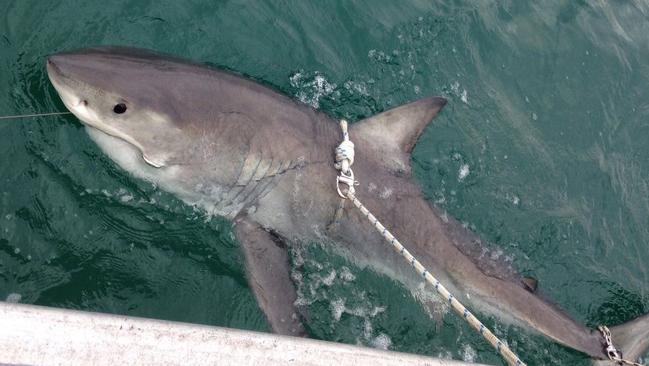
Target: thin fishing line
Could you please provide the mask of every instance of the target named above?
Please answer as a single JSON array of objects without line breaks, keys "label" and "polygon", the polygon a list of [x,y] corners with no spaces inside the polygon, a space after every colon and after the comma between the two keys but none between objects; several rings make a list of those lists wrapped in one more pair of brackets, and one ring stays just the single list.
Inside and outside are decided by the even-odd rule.
[{"label": "thin fishing line", "polygon": [[27,118],[32,117],[49,116],[60,115],[73,114],[70,112],[53,112],[49,113],[33,114],[20,115],[0,116],[0,120],[11,119]]}]

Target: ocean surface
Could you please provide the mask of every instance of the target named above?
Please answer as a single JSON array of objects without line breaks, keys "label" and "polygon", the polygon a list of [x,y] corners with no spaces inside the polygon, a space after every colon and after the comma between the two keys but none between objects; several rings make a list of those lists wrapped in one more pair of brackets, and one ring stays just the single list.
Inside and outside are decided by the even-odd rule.
[{"label": "ocean surface", "polygon": [[[44,63],[48,54],[94,45],[115,44],[149,48],[246,74],[337,118],[357,120],[427,95],[444,95],[450,102],[420,138],[412,157],[414,176],[428,198],[488,241],[488,255],[505,257],[523,274],[538,278],[541,291],[579,321],[591,326],[621,323],[649,311],[649,7],[648,1],[557,0],[553,1],[359,1],[71,1],[1,0],[0,5],[0,115],[66,110],[47,78]],[[96,147],[73,115],[0,121],[0,300],[267,331],[267,325],[246,282],[241,251],[227,220],[211,217],[121,170]],[[502,359],[458,317],[443,308],[430,314],[419,303],[433,297],[429,291],[411,292],[398,283],[333,252],[319,242],[292,250],[293,277],[309,316],[306,325],[313,338],[421,354],[502,365]],[[495,318],[479,314],[530,365],[589,365],[588,358],[526,330],[506,325]]]}]

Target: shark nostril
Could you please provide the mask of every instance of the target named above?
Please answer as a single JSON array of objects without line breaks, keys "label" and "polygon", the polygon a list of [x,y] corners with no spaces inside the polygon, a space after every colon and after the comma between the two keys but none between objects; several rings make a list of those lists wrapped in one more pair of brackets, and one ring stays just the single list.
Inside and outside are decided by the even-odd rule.
[{"label": "shark nostril", "polygon": [[88,101],[85,99],[83,99],[82,102],[83,105],[86,106],[88,105]]}]

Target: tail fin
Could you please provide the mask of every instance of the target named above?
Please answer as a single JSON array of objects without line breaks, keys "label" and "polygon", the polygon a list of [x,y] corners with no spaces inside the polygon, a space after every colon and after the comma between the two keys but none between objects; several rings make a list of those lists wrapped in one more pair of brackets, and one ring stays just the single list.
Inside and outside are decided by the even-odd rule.
[{"label": "tail fin", "polygon": [[[622,353],[623,358],[628,360],[635,361],[649,349],[649,314],[637,318],[629,322],[610,328],[613,343]],[[606,363],[601,363],[597,362],[596,365],[603,365]]]}]

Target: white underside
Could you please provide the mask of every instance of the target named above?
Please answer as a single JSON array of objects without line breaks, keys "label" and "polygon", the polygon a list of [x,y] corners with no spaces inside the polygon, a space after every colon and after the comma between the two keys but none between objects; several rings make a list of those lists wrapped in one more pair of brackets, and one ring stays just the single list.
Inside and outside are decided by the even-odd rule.
[{"label": "white underside", "polygon": [[137,178],[145,180],[155,184],[163,190],[175,195],[188,205],[199,207],[208,214],[233,218],[244,205],[230,206],[224,206],[220,204],[223,196],[222,190],[216,185],[207,190],[195,183],[199,177],[193,176],[195,172],[187,167],[173,165],[157,168],[146,162],[138,148],[128,142],[110,135],[90,126],[86,126],[86,130],[91,138],[101,149],[105,153],[122,168]]},{"label": "white underside", "polygon": [[137,177],[157,184],[166,185],[172,181],[175,177],[173,167],[163,169],[157,168],[147,164],[138,148],[131,144],[119,138],[107,134],[93,127],[86,126],[86,131],[94,142],[113,160],[122,168]]}]

